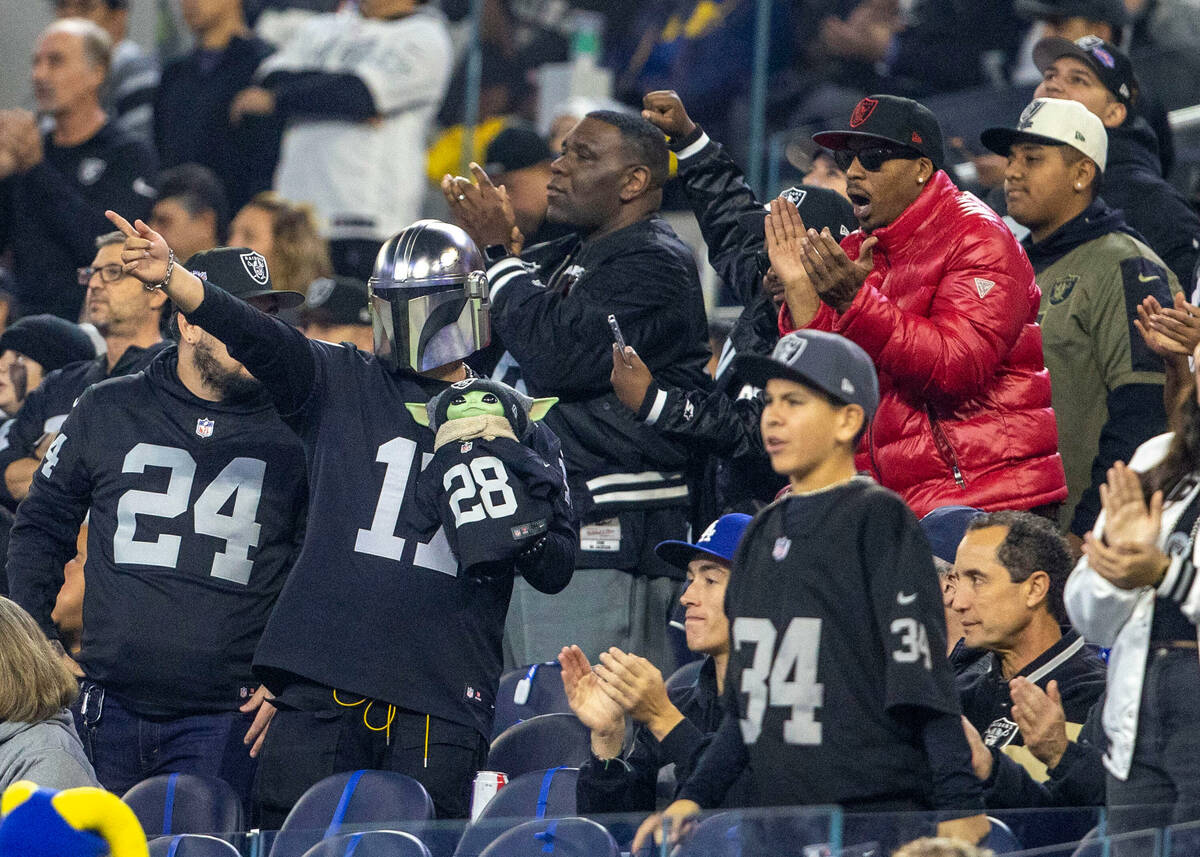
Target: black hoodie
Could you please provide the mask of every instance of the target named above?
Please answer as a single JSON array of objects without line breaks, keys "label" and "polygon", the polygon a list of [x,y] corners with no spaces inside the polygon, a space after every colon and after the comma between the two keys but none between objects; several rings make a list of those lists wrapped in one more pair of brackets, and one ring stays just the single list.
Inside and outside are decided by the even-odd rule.
[{"label": "black hoodie", "polygon": [[1186,293],[1191,291],[1200,242],[1200,217],[1179,191],[1165,180],[1159,172],[1158,144],[1153,132],[1144,119],[1139,117],[1119,127],[1109,129],[1107,163],[1103,179],[1103,193],[1109,204],[1124,211],[1127,222],[1143,236],[1145,241],[1175,274]]}]

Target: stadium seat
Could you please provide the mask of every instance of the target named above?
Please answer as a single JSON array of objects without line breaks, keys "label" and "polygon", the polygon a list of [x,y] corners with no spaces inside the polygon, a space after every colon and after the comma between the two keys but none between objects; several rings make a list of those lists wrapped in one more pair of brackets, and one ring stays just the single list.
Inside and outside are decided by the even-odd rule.
[{"label": "stadium seat", "polygon": [[589,731],[573,714],[554,713],[537,716],[509,727],[492,742],[487,763],[488,770],[502,771],[512,779],[524,773],[561,766],[578,767],[588,759],[590,752]]},{"label": "stadium seat", "polygon": [[561,678],[561,666],[554,661],[526,666],[508,671],[501,676],[496,698],[492,735],[493,740],[512,725],[542,714],[571,712]]},{"label": "stadium seat", "polygon": [[665,683],[668,695],[678,690],[688,688],[696,684],[704,661],[700,659],[687,663],[678,669],[668,677]]},{"label": "stadium seat", "polygon": [[325,839],[315,845],[306,852],[302,857],[430,857],[430,851],[421,840],[411,833],[392,831],[368,831],[358,833],[344,834]]},{"label": "stadium seat", "polygon": [[132,787],[121,799],[131,808],[148,836],[180,834],[225,834],[243,831],[243,809],[241,801],[230,785],[219,778],[186,774],[173,773],[151,777]]},{"label": "stadium seat", "polygon": [[543,857],[547,854],[552,854],[556,857],[617,857],[620,853],[616,842],[603,826],[588,819],[572,817],[570,818],[534,820],[522,824],[501,835],[480,853],[477,857]]},{"label": "stadium seat", "polygon": [[688,837],[680,850],[680,857],[740,857],[742,852],[740,830],[741,819],[739,814],[731,812],[722,812],[703,819]]},{"label": "stadium seat", "polygon": [[149,857],[240,857],[239,851],[230,843],[215,837],[196,834],[180,834],[172,836],[164,836],[152,839],[148,842]]},{"label": "stadium seat", "polygon": [[988,816],[990,830],[983,844],[996,855],[1009,854],[1023,850],[1023,846],[1006,823],[996,818]]},{"label": "stadium seat", "polygon": [[577,815],[576,790],[579,768],[559,767],[541,771],[529,772],[514,778],[491,799],[478,818],[468,827],[455,851],[456,857],[472,857],[479,854],[489,844],[513,825],[512,819],[523,820],[566,817]]},{"label": "stadium seat", "polygon": [[285,820],[270,849],[269,857],[299,857],[319,841],[339,835],[344,826],[373,824],[382,825],[406,821],[425,821],[435,817],[432,801],[421,782],[405,775],[386,771],[361,770],[332,775],[311,786],[299,799]]}]

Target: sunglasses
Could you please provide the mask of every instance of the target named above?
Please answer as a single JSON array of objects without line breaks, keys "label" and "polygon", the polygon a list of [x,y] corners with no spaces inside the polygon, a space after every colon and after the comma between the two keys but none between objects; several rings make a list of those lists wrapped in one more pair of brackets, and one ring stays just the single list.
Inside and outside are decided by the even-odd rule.
[{"label": "sunglasses", "polygon": [[111,284],[120,281],[125,274],[122,265],[113,263],[96,268],[90,266],[77,269],[77,278],[80,285],[87,286],[92,276],[98,273],[102,282]]},{"label": "sunglasses", "polygon": [[920,153],[906,147],[888,146],[878,146],[859,149],[841,149],[833,152],[835,162],[839,169],[846,172],[856,158],[863,168],[870,172],[876,172],[880,170],[885,162],[894,159],[904,159],[913,160],[925,157]]}]

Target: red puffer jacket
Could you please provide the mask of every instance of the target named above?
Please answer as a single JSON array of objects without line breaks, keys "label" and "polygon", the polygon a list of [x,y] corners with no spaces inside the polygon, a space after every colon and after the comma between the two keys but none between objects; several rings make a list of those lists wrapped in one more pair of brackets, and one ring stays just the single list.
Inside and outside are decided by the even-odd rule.
[{"label": "red puffer jacket", "polygon": [[[856,463],[884,485],[899,493],[919,517],[942,505],[959,504],[990,510],[1029,509],[1067,497],[1064,471],[1057,449],[1057,430],[1036,315],[1041,296],[1032,269],[1020,245],[998,216],[975,197],[957,189],[945,172],[937,172],[916,201],[895,222],[875,231],[874,267],[844,315],[824,305],[808,327],[834,331],[856,342],[872,357],[879,373],[881,402]],[[860,229],[840,242],[849,256],[856,259],[865,236]],[[783,334],[796,329],[785,305],[779,321]]]}]

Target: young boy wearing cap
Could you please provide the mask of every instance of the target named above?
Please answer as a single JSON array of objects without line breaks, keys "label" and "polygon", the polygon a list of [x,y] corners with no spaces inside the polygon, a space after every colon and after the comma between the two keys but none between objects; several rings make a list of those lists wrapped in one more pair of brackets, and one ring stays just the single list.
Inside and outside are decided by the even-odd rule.
[{"label": "young boy wearing cap", "polygon": [[1139,232],[1183,284],[1191,282],[1200,246],[1200,217],[1188,204],[1180,192],[1164,179],[1159,156],[1159,142],[1145,119],[1139,115],[1141,103],[1139,85],[1130,59],[1112,44],[1092,35],[1073,41],[1053,37],[1040,40],[1034,47],[1033,59],[1043,78],[1034,93],[1035,98],[1049,97],[1078,101],[1101,120],[1108,134],[1107,162],[1104,172],[1105,195],[1110,205],[1123,211],[1130,226]]},{"label": "young boy wearing cap", "polygon": [[[987,832],[979,784],[972,775],[953,676],[946,661],[941,598],[930,550],[915,518],[898,496],[855,472],[856,445],[879,403],[879,385],[869,356],[842,336],[820,331],[801,331],[782,338],[771,357],[737,357],[739,372],[766,390],[761,432],[774,469],[791,480],[792,494],[764,509],[749,526],[736,554],[726,601],[732,648],[726,683],[726,713],[719,730],[665,815],[676,823],[701,809],[718,806],[732,780],[746,767],[756,796],[766,805],[838,804],[850,812],[954,811],[967,817],[944,822],[941,828],[975,842]],[[661,824],[657,815],[642,825],[635,847]]]},{"label": "young boy wearing cap", "polygon": [[[659,670],[645,658],[613,648],[601,654],[594,671],[578,646],[565,647],[558,657],[571,710],[590,728],[591,757],[580,769],[577,788],[578,810],[582,814],[652,811],[655,805],[658,771],[665,765],[674,763],[676,780],[682,782],[690,775],[697,753],[721,722],[720,704],[730,652],[729,625],[723,605],[733,556],[751,516],[732,512],[714,521],[694,544],[676,540],[660,542],[654,551],[664,561],[687,572],[687,586],[679,600],[686,610],[684,623],[688,650],[704,656],[695,683],[669,690]],[[739,806],[746,802],[743,785],[731,788],[724,805]],[[628,752],[622,753],[626,714],[637,723]]]},{"label": "young boy wearing cap", "polygon": [[1073,536],[1076,551],[1100,512],[1099,490],[1108,468],[1118,461],[1127,461],[1141,443],[1166,430],[1163,360],[1132,332],[1138,304],[1150,295],[1166,306],[1180,287],[1174,275],[1126,222],[1122,212],[1109,207],[1098,194],[1106,168],[1109,138],[1100,119],[1079,102],[1039,97],[1024,109],[1016,128],[990,128],[980,137],[987,148],[1008,158],[1004,186],[1009,215],[1031,232],[1023,241],[1042,293],[1038,317],[1069,492],[1060,520]]}]

